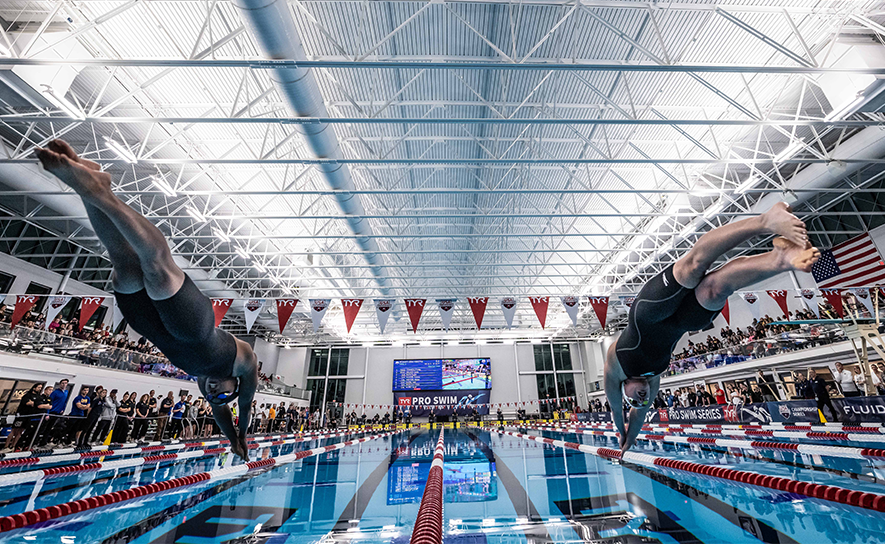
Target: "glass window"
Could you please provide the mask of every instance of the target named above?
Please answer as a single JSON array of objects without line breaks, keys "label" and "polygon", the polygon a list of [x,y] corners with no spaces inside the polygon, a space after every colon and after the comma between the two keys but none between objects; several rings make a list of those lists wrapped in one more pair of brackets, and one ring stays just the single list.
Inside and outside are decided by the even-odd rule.
[{"label": "glass window", "polygon": [[0,293],[8,294],[10,292],[15,276],[1,272],[0,273]]},{"label": "glass window", "polygon": [[329,376],[343,376],[347,375],[349,358],[349,349],[333,349],[331,352],[331,358],[329,370]]},{"label": "glass window", "polygon": [[539,344],[533,346],[534,350],[534,356],[535,366],[537,371],[548,371],[553,370],[553,365],[552,356],[549,344]]},{"label": "glass window", "polygon": [[557,374],[557,380],[559,395],[561,397],[575,396],[576,389],[575,391],[574,374]]},{"label": "glass window", "polygon": [[556,344],[552,346],[554,366],[556,370],[573,370],[569,345],[565,344]]},{"label": "glass window", "polygon": [[343,379],[329,379],[328,381],[326,399],[326,403],[335,402],[344,403],[346,384],[347,380]]},{"label": "glass window", "polygon": [[324,385],[326,379],[308,379],[307,389],[310,393],[310,410],[313,411],[319,409],[323,401]]},{"label": "glass window", "polygon": [[540,375],[536,375],[539,399],[551,398],[551,399],[556,397],[556,392],[553,374],[542,374]]},{"label": "glass window", "polygon": [[46,304],[48,297],[44,296],[51,294],[51,288],[32,281],[27,288],[25,294],[44,295],[39,297],[35,305],[32,309],[32,311],[38,313],[42,312]]},{"label": "glass window", "polygon": [[308,376],[325,376],[329,355],[329,349],[312,349],[309,365],[309,369]]}]

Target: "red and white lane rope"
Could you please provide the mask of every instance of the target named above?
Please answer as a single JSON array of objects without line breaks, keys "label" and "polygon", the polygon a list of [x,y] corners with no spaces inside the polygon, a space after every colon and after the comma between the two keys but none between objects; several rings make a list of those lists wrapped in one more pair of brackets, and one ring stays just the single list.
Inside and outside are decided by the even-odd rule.
[{"label": "red and white lane rope", "polygon": [[[879,449],[803,444],[772,441],[760,441],[738,440],[716,438],[672,435],[668,433],[640,433],[636,440],[653,441],[660,441],[677,444],[696,444],[753,450],[789,450],[804,454],[856,459],[885,458],[885,450]],[[530,427],[538,430],[606,437],[619,438],[619,433],[615,431],[592,430],[534,425]]]},{"label": "red and white lane rope", "polygon": [[[135,457],[124,459],[80,464],[14,473],[0,475],[0,487],[33,482],[54,477],[62,477],[77,473],[116,470],[155,463],[198,458],[213,455],[218,455],[230,451],[230,447],[217,447],[213,448],[174,453],[169,453],[144,457]],[[289,444],[319,439],[334,438],[351,434],[345,431],[330,433],[315,436],[263,442],[253,442],[249,444],[249,450],[266,447]]]},{"label": "red and white lane rope", "polygon": [[876,511],[885,513],[885,495],[846,489],[840,487],[817,484],[716,466],[677,460],[629,451],[622,453],[619,449],[604,448],[500,430],[492,429],[496,433],[522,438],[562,448],[572,449],[604,458],[624,460],[651,467],[662,467],[705,475],[711,477],[730,480],[765,488],[792,493]]},{"label": "red and white lane rope", "polygon": [[0,518],[0,533],[20,528],[136,498],[197,483],[237,476],[260,468],[281,465],[367,441],[390,436],[395,433],[389,432],[276,457],[269,458],[205,472],[161,482],[154,483],[108,494],[100,495]]},{"label": "red and white lane rope", "polygon": [[443,533],[443,515],[444,495],[443,491],[444,481],[443,467],[444,463],[444,436],[442,428],[435,450],[431,466],[411,537],[410,544],[441,544]]},{"label": "red and white lane rope", "polygon": [[[885,435],[877,432],[829,432],[778,430],[766,430],[755,428],[736,429],[720,427],[704,427],[698,428],[673,425],[644,425],[643,430],[651,431],[660,430],[672,432],[681,432],[687,434],[703,434],[732,436],[763,437],[787,439],[804,439],[842,441],[875,442],[885,443]],[[613,430],[613,425],[594,425],[562,425],[561,428],[578,429],[590,429]]]}]

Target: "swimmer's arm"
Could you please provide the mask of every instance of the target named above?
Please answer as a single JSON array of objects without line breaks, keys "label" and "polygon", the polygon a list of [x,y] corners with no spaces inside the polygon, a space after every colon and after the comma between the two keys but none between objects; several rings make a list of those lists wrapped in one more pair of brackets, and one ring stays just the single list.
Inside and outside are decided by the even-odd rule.
[{"label": "swimmer's arm", "polygon": [[225,404],[219,405],[211,405],[213,416],[219,427],[230,442],[231,451],[248,462],[248,450],[245,446],[245,442],[239,437],[229,405]]},{"label": "swimmer's arm", "polygon": [[258,373],[257,356],[253,353],[249,362],[242,365],[241,373],[237,374],[239,381],[239,394],[238,398],[239,416],[239,432],[240,437],[244,442],[249,425],[253,399],[258,386]]},{"label": "swimmer's arm", "polygon": [[[633,446],[638,435],[641,431],[645,421],[645,417],[648,411],[652,408],[653,404],[649,403],[648,405],[640,409],[632,408],[629,414],[629,421],[626,439],[621,441],[621,450],[626,451]],[[649,395],[652,399],[657,397],[660,386],[660,375],[649,379]]]},{"label": "swimmer's arm", "polygon": [[623,408],[624,403],[620,385],[622,380],[620,374],[611,362],[611,356],[606,358],[604,376],[604,384],[605,392],[611,408],[612,419],[616,429],[622,437],[626,436]]}]

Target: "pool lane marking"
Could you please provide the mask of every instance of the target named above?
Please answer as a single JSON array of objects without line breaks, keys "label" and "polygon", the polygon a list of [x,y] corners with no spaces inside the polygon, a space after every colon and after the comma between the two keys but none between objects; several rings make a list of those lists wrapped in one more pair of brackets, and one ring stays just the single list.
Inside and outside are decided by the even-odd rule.
[{"label": "pool lane marking", "polygon": [[244,474],[257,469],[281,465],[309,457],[333,451],[356,444],[393,435],[394,431],[302,451],[294,453],[241,464],[174,479],[87,498],[0,518],[0,533],[33,525],[66,516],[172,489],[216,479],[225,478]]},{"label": "pool lane marking", "polygon": [[[682,432],[686,434],[710,434],[732,436],[768,437],[775,438],[802,439],[869,442],[885,442],[885,435],[878,431],[839,432],[821,431],[802,432],[774,430],[769,430],[758,428],[746,428],[740,429],[716,426],[700,426],[694,427],[682,425],[644,425],[642,430],[661,430],[665,429],[671,432]],[[604,430],[613,430],[613,425],[570,425],[563,425],[568,428],[578,428]],[[848,429],[870,429],[870,427],[857,428]]]},{"label": "pool lane marking", "polygon": [[[885,458],[885,450],[881,449],[790,443],[771,441],[757,441],[696,437],[687,437],[672,433],[640,433],[636,440],[651,441],[662,441],[677,444],[696,444],[754,450],[786,450],[808,455],[817,455],[830,457],[865,460],[872,458]],[[583,429],[576,427],[557,427],[530,425],[529,428],[540,430],[563,432],[595,436],[620,437],[619,433],[614,431],[592,430]]]},{"label": "pool lane marking", "polygon": [[[527,541],[531,538],[536,539],[540,542],[552,542],[553,540],[540,514],[526,489],[503,459],[498,457],[492,448],[471,431],[463,430],[467,435],[479,444],[480,449],[490,461],[495,463],[497,475],[505,490],[518,517],[525,517],[530,521],[539,520],[542,524],[524,529]],[[544,533],[529,533],[530,529],[542,529]]]},{"label": "pool lane marking", "polygon": [[441,544],[443,535],[444,485],[443,471],[445,447],[444,442],[444,429],[440,429],[439,437],[434,452],[431,465],[418,511],[409,544]]},{"label": "pool lane marking", "polygon": [[[208,456],[216,456],[230,451],[230,447],[221,447],[192,451],[130,458],[103,462],[87,463],[0,475],[0,487],[36,482],[55,477],[63,477],[77,473],[116,470],[154,463],[192,459]],[[319,434],[312,437],[297,438],[267,442],[252,442],[249,446],[249,450],[275,446],[291,444],[320,439],[332,438],[355,433],[345,432]]]},{"label": "pool lane marking", "polygon": [[517,437],[563,448],[577,450],[611,460],[615,459],[630,461],[640,465],[662,467],[709,476],[720,479],[725,479],[756,486],[805,496],[881,512],[885,512],[885,495],[846,489],[841,487],[809,483],[776,476],[772,476],[703,464],[682,461],[629,451],[625,452],[618,450],[568,442],[496,429],[490,429],[494,432]]},{"label": "pool lane marking", "polygon": [[[371,498],[374,494],[390,467],[398,458],[397,448],[392,447],[391,456],[384,458],[359,487],[344,509],[333,529],[343,531],[351,527],[350,520],[356,519],[361,520]],[[418,432],[411,432],[406,447],[410,447],[413,441],[424,433],[425,429],[419,429]]]}]

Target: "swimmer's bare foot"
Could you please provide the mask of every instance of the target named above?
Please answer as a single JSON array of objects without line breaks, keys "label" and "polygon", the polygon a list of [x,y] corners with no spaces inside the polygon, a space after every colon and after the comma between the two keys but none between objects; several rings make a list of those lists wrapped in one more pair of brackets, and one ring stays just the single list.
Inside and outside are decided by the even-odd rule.
[{"label": "swimmer's bare foot", "polygon": [[61,144],[52,145],[57,151],[50,148],[37,148],[36,154],[44,169],[54,174],[84,199],[89,200],[99,199],[111,194],[111,178],[109,174],[95,170],[84,161],[72,159]]},{"label": "swimmer's bare foot", "polygon": [[779,202],[766,212],[760,216],[765,230],[773,234],[780,235],[799,247],[805,247],[807,240],[807,230],[805,225],[802,221],[792,214],[792,210],[788,204],[784,202]]},{"label": "swimmer's bare foot", "polygon": [[774,240],[774,251],[778,256],[783,265],[784,270],[793,269],[805,272],[810,272],[813,266],[819,259],[821,255],[819,250],[806,241],[804,245],[797,245],[783,237],[779,237]]}]

